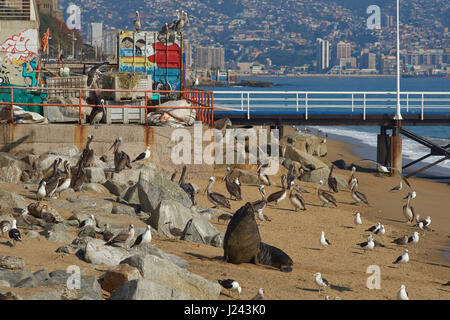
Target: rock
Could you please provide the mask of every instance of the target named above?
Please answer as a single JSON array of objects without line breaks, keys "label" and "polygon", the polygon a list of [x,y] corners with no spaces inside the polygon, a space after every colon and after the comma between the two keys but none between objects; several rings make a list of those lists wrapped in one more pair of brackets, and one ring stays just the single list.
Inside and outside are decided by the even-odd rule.
[{"label": "rock", "polygon": [[340,169],[347,170],[348,168],[347,164],[346,164],[345,160],[341,159],[334,161],[333,163],[336,167]]},{"label": "rock", "polygon": [[144,279],[169,288],[185,293],[185,296],[190,296],[194,299],[206,300],[211,299],[218,299],[221,289],[220,284],[207,280],[200,276],[192,273],[185,269],[179,267],[169,261],[153,255],[138,254],[124,260],[120,263],[125,263],[135,267],[139,270]]},{"label": "rock", "polygon": [[76,238],[72,234],[64,231],[44,231],[44,234],[43,234],[48,241],[52,242],[63,243],[67,243],[71,242]]},{"label": "rock", "polygon": [[0,288],[3,287],[3,288],[8,287],[8,288],[11,287],[9,283],[10,282],[8,282],[4,280],[0,280]]},{"label": "rock", "polygon": [[6,191],[2,190],[0,190],[0,210],[4,210],[13,209],[19,208],[22,209],[27,207],[27,203],[23,197],[13,192]]},{"label": "rock", "polygon": [[230,180],[233,182],[235,178],[239,178],[239,180],[241,184],[252,185],[258,185],[260,184],[260,180],[257,173],[252,172],[241,169],[236,169],[235,167],[230,175]]},{"label": "rock", "polygon": [[12,271],[4,270],[5,269],[0,269],[0,281],[4,281],[8,283],[12,287],[14,287],[16,283],[18,283],[23,280],[32,276],[34,275],[29,271],[27,270],[20,270],[22,269]]},{"label": "rock", "polygon": [[167,253],[165,252],[153,245],[148,243],[147,243],[134,247],[133,250],[137,253],[142,253],[147,254],[154,255],[162,259],[165,259],[170,261],[176,265],[181,268],[187,268],[189,267],[189,263],[185,260],[173,254]]},{"label": "rock", "polygon": [[113,172],[111,179],[114,182],[118,182],[123,185],[133,185],[137,183],[139,179],[141,172],[141,170],[133,169],[128,169],[124,170],[119,173]]},{"label": "rock", "polygon": [[[295,133],[293,134],[281,137],[280,142],[280,146],[281,150],[282,150],[288,146],[292,146],[298,150],[305,152],[307,152],[307,139],[309,135],[305,135],[300,133]],[[281,153],[280,154],[284,157],[286,156]]]},{"label": "rock", "polygon": [[33,273],[34,278],[39,282],[43,282],[48,280],[50,277],[49,273],[44,268]]},{"label": "rock", "polygon": [[22,170],[16,166],[12,165],[11,166],[5,167],[0,167],[0,182],[10,183],[14,183],[17,184],[21,182],[22,172]]},{"label": "rock", "polygon": [[136,217],[136,213],[134,208],[129,206],[126,206],[121,205],[117,206],[113,206],[111,214],[120,214]]},{"label": "rock", "polygon": [[21,171],[26,170],[30,170],[31,166],[23,161],[15,157],[8,153],[4,152],[0,152],[0,168],[5,167],[15,167],[19,169]]},{"label": "rock", "polygon": [[67,226],[63,224],[52,224],[48,226],[44,229],[44,232],[63,232],[68,232],[69,230]]},{"label": "rock", "polygon": [[93,198],[85,196],[80,195],[75,197],[69,197],[65,199],[60,199],[52,201],[52,204],[56,207],[73,212],[78,212],[83,211],[91,213],[94,211],[95,213],[102,212],[107,213],[111,213],[112,205],[111,201],[106,200],[98,198]]},{"label": "rock", "polygon": [[150,218],[147,222],[155,229],[156,229],[159,235],[173,238],[174,237],[170,232],[169,227],[165,223],[170,221],[172,222],[171,227],[177,227],[183,231],[188,221],[196,215],[195,210],[184,206],[180,203],[176,201],[164,200],[160,202],[159,208],[152,213]]},{"label": "rock", "polygon": [[33,216],[37,218],[43,219],[45,222],[50,223],[60,223],[64,221],[64,220],[58,212],[53,208],[43,203],[35,202],[37,203],[31,203],[27,208],[29,213]]},{"label": "rock", "polygon": [[[330,169],[326,168],[322,168],[320,169],[314,170],[310,172],[305,173],[300,179],[305,182],[311,182],[317,184],[322,180],[324,183],[324,185],[326,185],[328,180]],[[334,174],[335,177],[338,183],[338,187],[345,188],[347,188],[347,181],[343,178]]]},{"label": "rock", "polygon": [[18,257],[10,256],[0,256],[0,268],[9,269],[11,270],[22,269],[25,267],[25,262],[22,258]]},{"label": "rock", "polygon": [[96,183],[103,184],[106,180],[105,173],[103,168],[91,167],[87,167],[89,168],[85,168],[86,176],[86,181],[90,183]]},{"label": "rock", "polygon": [[250,203],[246,203],[246,205],[240,208],[233,216],[228,224],[223,243],[224,253],[224,257],[226,261],[234,264],[245,263],[253,263],[259,252],[261,239],[254,215],[254,210]]},{"label": "rock", "polygon": [[90,191],[102,194],[109,194],[109,190],[102,185],[97,183],[84,183],[81,188],[81,191]]},{"label": "rock", "polygon": [[[101,287],[96,277],[94,276],[86,276],[81,274],[84,272],[81,272],[80,277],[80,289],[74,288],[77,293],[77,299],[82,300],[103,300],[103,295]],[[55,284],[62,284],[66,287],[70,281],[69,277],[73,276],[73,273],[62,270],[55,270],[49,274],[50,278],[43,284],[47,286]],[[74,285],[77,283],[70,283]]]},{"label": "rock", "polygon": [[153,214],[160,205],[163,200],[175,201],[185,207],[191,207],[192,203],[189,197],[184,190],[179,187],[179,185],[173,182],[165,175],[160,172],[152,162],[148,164],[145,164],[141,171],[138,183],[138,194],[142,210]]},{"label": "rock", "polygon": [[[33,294],[30,298],[26,297],[24,298],[27,300],[38,300],[42,301],[43,300],[52,301],[57,300],[61,300],[61,296],[57,291],[53,290],[47,291],[49,290],[46,290],[42,292],[33,293]],[[41,288],[36,288],[38,289],[34,291],[40,291]]]},{"label": "rock", "polygon": [[186,230],[189,235],[182,237],[182,240],[210,245],[211,245],[211,240],[215,238],[218,234],[220,235],[219,231],[206,219],[202,217],[195,217],[190,220],[192,221],[188,226]]},{"label": "rock", "polygon": [[123,197],[124,200],[131,204],[135,204],[140,205],[139,195],[138,191],[138,187],[137,184],[128,188]]},{"label": "rock", "polygon": [[121,264],[109,270],[105,275],[102,284],[102,288],[108,292],[112,292],[121,286],[127,281],[136,280],[140,278],[140,274],[138,269],[127,264]]},{"label": "rock", "polygon": [[15,284],[15,287],[26,288],[34,288],[38,286],[38,280],[33,276],[27,278],[22,280]]},{"label": "rock", "polygon": [[81,238],[88,237],[95,238],[97,233],[96,232],[96,228],[93,226],[86,226],[84,227],[78,231],[78,237]]},{"label": "rock", "polygon": [[117,181],[112,181],[108,180],[102,184],[111,194],[118,196],[121,196],[125,191],[127,187],[128,186],[124,184]]},{"label": "rock", "polygon": [[126,250],[120,247],[106,246],[104,241],[97,239],[93,239],[88,242],[84,250],[82,250],[84,253],[84,260],[89,263],[109,266],[114,267],[120,264],[121,261],[130,256],[130,253]]},{"label": "rock", "polygon": [[68,145],[70,146],[66,146],[54,149],[46,153],[48,154],[59,155],[57,156],[64,157],[80,157],[81,155],[81,150],[77,147],[74,145]]},{"label": "rock", "polygon": [[78,228],[80,223],[79,221],[75,219],[76,220],[66,220],[62,223],[65,225],[70,227],[74,227]]},{"label": "rock", "polygon": [[328,166],[320,160],[309,154],[299,150],[289,145],[286,149],[285,153],[285,157],[293,161],[295,161],[299,162],[302,166],[303,167],[310,170],[315,170],[319,168],[328,168]]},{"label": "rock", "polygon": [[156,283],[148,280],[142,279],[132,280],[125,283],[111,294],[110,300],[193,300],[193,297],[185,293],[169,287],[162,285]]},{"label": "rock", "polygon": [[34,238],[40,240],[40,236],[39,233],[38,233],[34,231],[28,231],[25,233],[25,237],[26,236],[30,238]]},{"label": "rock", "polygon": [[0,294],[0,300],[23,300],[23,299],[20,295],[10,292],[5,293],[7,294]]}]

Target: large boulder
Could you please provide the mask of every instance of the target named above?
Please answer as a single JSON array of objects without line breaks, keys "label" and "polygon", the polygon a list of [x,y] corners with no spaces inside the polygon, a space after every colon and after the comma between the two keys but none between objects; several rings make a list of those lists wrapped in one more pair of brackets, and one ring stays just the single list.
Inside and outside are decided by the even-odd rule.
[{"label": "large boulder", "polygon": [[205,300],[214,299],[218,299],[221,289],[220,285],[218,283],[214,283],[198,275],[194,274],[183,268],[177,266],[171,262],[153,255],[138,254],[124,260],[120,263],[125,263],[135,267],[139,270],[144,279],[155,283],[161,286],[167,287],[185,293],[185,296],[189,296],[195,299]]},{"label": "large boulder", "polygon": [[11,209],[20,208],[22,209],[27,207],[27,203],[23,197],[13,192],[8,191],[0,190],[0,210],[4,210]]},{"label": "large boulder", "polygon": [[187,294],[178,290],[144,279],[139,279],[135,280],[132,280],[125,283],[111,294],[110,300],[192,300],[195,298]]},{"label": "large boulder", "polygon": [[0,167],[0,182],[10,183],[14,183],[17,184],[21,182],[22,172],[20,168],[15,165],[10,165],[6,167]]},{"label": "large boulder", "polygon": [[285,151],[285,157],[293,161],[299,162],[302,166],[304,168],[310,170],[315,170],[321,168],[328,168],[328,166],[322,161],[308,153],[297,149],[291,146],[287,146],[286,150]]},{"label": "large boulder", "polygon": [[213,242],[211,241],[218,236],[220,237],[220,233],[206,218],[202,217],[194,217],[188,225],[186,229],[187,235],[181,239],[187,241],[200,243],[209,245],[221,243],[221,241],[217,241]]},{"label": "large boulder", "polygon": [[103,168],[91,167],[87,167],[89,168],[85,168],[86,177],[86,181],[89,183],[96,183],[103,184],[106,180],[106,178],[105,173]]},{"label": "large boulder", "polygon": [[245,263],[254,263],[259,251],[261,239],[256,221],[254,215],[254,210],[250,203],[247,203],[235,213],[228,224],[223,243],[224,253],[224,257],[226,261],[234,264]]},{"label": "large boulder", "polygon": [[114,267],[120,264],[121,261],[130,256],[130,253],[126,250],[120,247],[106,246],[104,241],[97,239],[93,239],[88,241],[84,249],[81,249],[84,254],[84,260],[89,263],[109,266]]},{"label": "large boulder", "polygon": [[170,233],[169,226],[166,222],[171,222],[170,226],[178,228],[184,230],[187,223],[192,218],[198,213],[192,208],[187,207],[180,203],[176,201],[170,200],[162,200],[159,205],[156,209],[151,215],[147,222],[149,224],[155,229],[156,229],[159,235],[173,238],[174,236]]},{"label": "large boulder", "polygon": [[239,169],[234,168],[231,173],[229,178],[232,181],[236,180],[234,179],[238,177],[241,184],[251,185],[255,185],[260,184],[260,180],[257,173],[248,171],[247,170]]},{"label": "large boulder", "polygon": [[[322,180],[326,186],[327,183],[330,170],[329,168],[322,168],[308,172],[301,176],[301,181],[307,182],[311,182],[317,184]],[[343,178],[334,174],[333,174],[337,181],[338,185],[338,187],[343,188],[347,188],[348,186],[347,181]]]},{"label": "large boulder", "polygon": [[43,203],[37,202],[36,203],[32,203],[28,205],[27,209],[30,214],[35,217],[43,220],[48,223],[60,223],[64,221],[64,220],[58,212],[53,208]]},{"label": "large boulder", "polygon": [[140,245],[133,248],[133,250],[137,253],[141,253],[145,254],[154,255],[162,259],[165,259],[170,261],[179,267],[183,268],[187,268],[189,267],[189,263],[185,260],[173,254],[167,253],[165,252],[153,245],[148,243],[143,243],[145,244],[140,244]]},{"label": "large boulder", "polygon": [[23,258],[11,256],[0,256],[0,268],[9,269],[11,270],[22,269],[25,267],[25,262]]},{"label": "large boulder", "polygon": [[19,171],[26,170],[30,170],[31,166],[25,162],[15,157],[8,153],[2,152],[0,152],[0,168],[3,167],[15,167],[17,168],[21,170]]},{"label": "large boulder", "polygon": [[68,197],[65,199],[52,200],[50,201],[55,207],[59,208],[73,212],[78,212],[82,211],[87,212],[98,212],[111,213],[112,208],[113,206],[111,201],[106,200],[97,198],[93,198],[81,195],[77,195],[79,196]]},{"label": "large boulder", "polygon": [[153,163],[145,164],[145,165],[142,169],[139,177],[138,186],[138,194],[141,206],[143,211],[152,213],[156,212],[158,208],[163,200],[175,201],[186,207],[191,207],[192,203],[189,197],[185,191],[179,187],[177,183],[173,182],[165,175],[159,171]]},{"label": "large boulder", "polygon": [[127,264],[119,264],[119,265],[109,270],[104,276],[103,281],[101,285],[103,289],[109,292],[112,292],[123,285],[124,283],[132,280],[136,280],[140,278],[140,274],[137,268],[131,266]]},{"label": "large boulder", "polygon": [[28,270],[20,269],[12,270],[12,271],[0,268],[0,281],[3,281],[9,284],[10,287],[14,287],[16,284],[22,282],[23,280],[33,276],[33,274]]},{"label": "large boulder", "polygon": [[124,193],[123,198],[126,201],[131,204],[135,204],[140,205],[139,195],[138,190],[138,185],[136,184],[127,189]]}]

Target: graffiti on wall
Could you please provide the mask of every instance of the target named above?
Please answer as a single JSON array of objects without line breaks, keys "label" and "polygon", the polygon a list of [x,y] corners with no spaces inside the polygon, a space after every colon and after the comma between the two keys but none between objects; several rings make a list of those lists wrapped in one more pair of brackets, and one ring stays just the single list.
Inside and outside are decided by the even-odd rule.
[{"label": "graffiti on wall", "polygon": [[172,90],[181,90],[181,56],[180,39],[175,39],[171,38],[169,42],[159,36],[158,32],[150,32],[146,31],[137,33],[132,31],[120,31],[118,40],[119,46],[119,72],[132,72],[143,73],[151,76],[154,83],[168,84]]}]

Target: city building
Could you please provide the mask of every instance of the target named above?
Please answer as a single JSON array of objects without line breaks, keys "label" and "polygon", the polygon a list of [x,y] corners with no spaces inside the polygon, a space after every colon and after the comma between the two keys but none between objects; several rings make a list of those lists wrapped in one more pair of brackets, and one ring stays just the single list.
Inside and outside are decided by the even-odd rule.
[{"label": "city building", "polygon": [[37,0],[36,2],[38,10],[38,12],[49,15],[63,21],[63,13],[62,11],[58,9],[58,1],[56,0]]},{"label": "city building", "polygon": [[101,22],[99,23],[90,23],[88,27],[88,44],[92,45],[92,46],[97,48],[101,48],[103,44],[103,23]]},{"label": "city building", "polygon": [[108,31],[103,31],[103,45],[102,47],[104,55],[115,58],[116,57],[118,48],[117,49],[118,38],[118,34],[117,30],[106,30]]},{"label": "city building", "polygon": [[211,46],[209,47],[197,47],[194,57],[194,64],[197,69],[225,69],[224,48],[220,47]]},{"label": "city building", "polygon": [[330,43],[329,41],[318,38],[316,41],[316,54],[317,68],[317,72],[323,72],[328,70],[330,66]]},{"label": "city building", "polygon": [[362,54],[361,59],[361,63],[360,65],[361,69],[376,69],[376,54],[368,52],[366,52]]}]

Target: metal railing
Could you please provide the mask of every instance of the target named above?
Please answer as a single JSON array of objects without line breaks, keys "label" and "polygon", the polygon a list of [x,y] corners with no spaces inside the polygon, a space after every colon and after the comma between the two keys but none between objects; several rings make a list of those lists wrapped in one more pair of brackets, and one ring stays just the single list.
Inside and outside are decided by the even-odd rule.
[{"label": "metal railing", "polygon": [[[395,114],[396,104],[396,92],[358,91],[214,91],[215,108],[233,112],[246,112],[249,120],[252,113],[263,112],[267,114],[288,113],[304,113],[306,120],[311,112],[333,113],[337,114],[341,112],[353,114],[360,111],[365,121],[367,114],[391,113]],[[422,121],[426,112],[442,113],[446,114],[450,113],[450,92],[436,92],[426,91],[422,92],[413,91],[400,93],[401,113],[420,113]]]},{"label": "metal railing", "polygon": [[[146,90],[107,89],[69,88],[24,87],[0,87],[0,107],[5,106],[9,107],[10,117],[9,122],[14,124],[14,106],[59,107],[78,107],[78,123],[82,125],[82,109],[89,107],[99,107],[99,105],[83,103],[83,96],[89,95],[92,90],[98,94],[109,92],[127,92],[132,94],[139,93],[143,98],[144,102],[144,106],[130,105],[105,105],[105,108],[145,108],[145,122],[148,126],[148,115],[149,111],[155,111],[159,109],[194,109],[196,112],[196,120],[203,122],[210,127],[214,127],[213,110],[214,100],[212,91],[196,89],[187,89],[180,91]],[[22,102],[14,100],[15,95],[22,91],[38,96],[52,91],[65,92],[76,92],[78,103],[74,104],[54,103],[48,103],[44,102],[38,103]],[[190,106],[171,106],[170,104],[160,105],[153,105],[148,103],[155,94],[166,97],[171,96],[178,96],[190,103]]]}]

